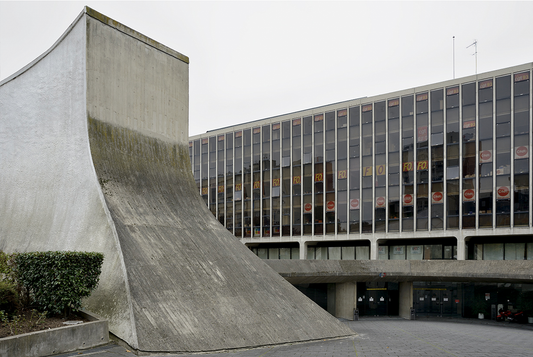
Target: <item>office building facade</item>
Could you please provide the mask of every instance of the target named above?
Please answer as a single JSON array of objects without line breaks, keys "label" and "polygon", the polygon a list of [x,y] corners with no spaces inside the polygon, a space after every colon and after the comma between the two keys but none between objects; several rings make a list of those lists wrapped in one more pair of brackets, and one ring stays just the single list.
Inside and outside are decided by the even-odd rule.
[{"label": "office building facade", "polygon": [[532,63],[483,74],[372,97],[366,97],[215,130],[190,138],[189,146],[193,173],[198,189],[212,213],[224,226],[263,259],[370,259],[374,260],[467,259],[498,260],[533,259],[531,192],[532,181],[530,157],[532,118],[531,73]]}]

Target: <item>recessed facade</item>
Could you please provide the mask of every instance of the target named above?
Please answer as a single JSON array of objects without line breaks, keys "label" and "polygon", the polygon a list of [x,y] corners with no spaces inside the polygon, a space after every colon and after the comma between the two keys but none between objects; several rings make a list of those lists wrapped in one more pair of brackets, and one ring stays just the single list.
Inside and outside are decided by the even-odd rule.
[{"label": "recessed facade", "polygon": [[524,65],[373,97],[366,97],[215,130],[189,138],[189,151],[198,191],[213,214],[225,227],[263,259],[390,260],[456,259],[499,260],[533,260],[533,249],[530,189],[532,183],[530,154],[532,113],[531,63]]}]

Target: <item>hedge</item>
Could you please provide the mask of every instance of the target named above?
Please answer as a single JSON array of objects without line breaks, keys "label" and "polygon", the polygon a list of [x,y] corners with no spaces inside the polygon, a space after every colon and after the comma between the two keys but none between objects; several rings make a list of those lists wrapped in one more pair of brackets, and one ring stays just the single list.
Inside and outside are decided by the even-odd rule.
[{"label": "hedge", "polygon": [[79,310],[81,306],[81,299],[88,296],[97,287],[104,257],[102,253],[86,252],[71,252],[50,251],[46,252],[17,253],[14,257],[17,281],[29,291],[33,303],[42,311],[47,311],[55,314],[66,313]]}]

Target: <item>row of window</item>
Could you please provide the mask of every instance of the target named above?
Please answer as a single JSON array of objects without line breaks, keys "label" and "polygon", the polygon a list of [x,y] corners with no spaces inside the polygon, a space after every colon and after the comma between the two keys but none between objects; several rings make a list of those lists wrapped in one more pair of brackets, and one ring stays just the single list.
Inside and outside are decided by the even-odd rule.
[{"label": "row of window", "polygon": [[[444,260],[457,259],[457,246],[452,244],[434,244],[402,244],[380,245],[378,248],[378,260]],[[478,260],[533,260],[533,242],[512,242],[508,243],[499,242],[495,243],[477,243],[472,245],[472,249],[473,254],[470,254],[469,259]],[[351,246],[307,246],[307,260],[370,260],[370,247],[366,245]],[[300,252],[298,247],[252,247],[251,250],[262,259],[300,259]]]},{"label": "row of window", "polygon": [[530,159],[531,86],[529,71],[426,92],[312,115],[191,141],[189,146],[193,172],[199,191],[213,214],[238,237],[256,237],[409,231],[530,226]]}]

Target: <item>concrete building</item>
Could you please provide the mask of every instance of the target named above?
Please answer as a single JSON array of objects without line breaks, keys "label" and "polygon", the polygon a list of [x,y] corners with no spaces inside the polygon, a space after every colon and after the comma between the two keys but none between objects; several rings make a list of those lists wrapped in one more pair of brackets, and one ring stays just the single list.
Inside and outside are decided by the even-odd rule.
[{"label": "concrete building", "polygon": [[86,7],[56,43],[45,53],[20,71],[0,82],[0,250],[11,252],[62,250],[95,251],[105,254],[99,286],[83,304],[85,308],[107,319],[112,333],[139,352],[156,353],[202,352],[253,347],[323,339],[354,334],[351,330],[303,295],[239,242],[213,218],[197,194],[188,157],[188,134],[189,58],[96,11]]},{"label": "concrete building", "polygon": [[[531,191],[532,183],[530,151],[532,144],[532,62],[523,65],[371,97],[365,97],[214,130],[189,138],[189,153],[198,192],[217,220],[261,258],[265,259],[283,275],[335,314],[334,291],[343,296],[345,287],[303,285],[311,282],[336,283],[340,273],[353,285],[347,315],[353,306],[367,314],[407,314],[411,305],[421,314],[435,313],[467,316],[473,312],[471,303],[482,290],[488,306],[517,307],[518,302],[501,291],[508,288],[521,296],[533,287],[511,284],[531,282],[533,254]],[[353,270],[335,267],[324,260],[353,264]],[[356,271],[370,266],[378,280]],[[418,273],[400,261],[424,264]],[[467,285],[474,282],[500,282],[495,286]],[[391,270],[397,273],[393,280],[386,273]],[[492,261],[491,269],[482,261]]]}]

